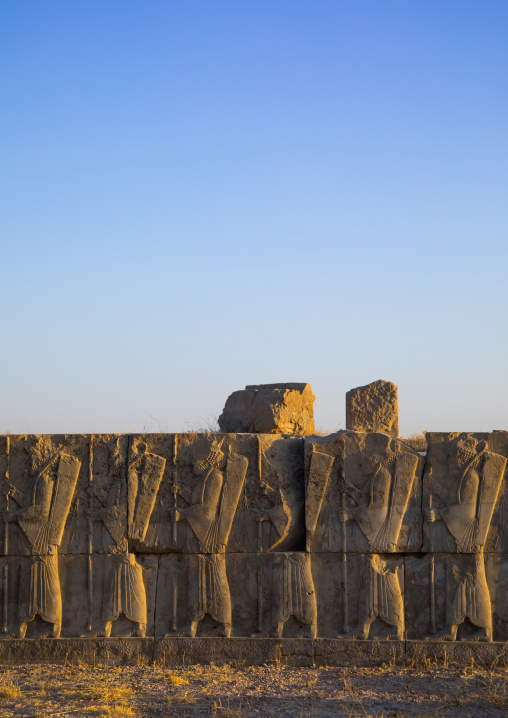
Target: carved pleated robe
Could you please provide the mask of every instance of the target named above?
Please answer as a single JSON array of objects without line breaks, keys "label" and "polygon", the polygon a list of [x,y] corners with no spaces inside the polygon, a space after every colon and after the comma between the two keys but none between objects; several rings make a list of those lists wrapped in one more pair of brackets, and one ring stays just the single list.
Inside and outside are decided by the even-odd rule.
[{"label": "carved pleated robe", "polygon": [[26,509],[23,517],[19,522],[31,545],[31,559],[23,562],[21,567],[18,612],[18,619],[21,623],[30,622],[37,614],[48,623],[62,623],[62,605],[58,566],[58,556],[55,549],[50,556],[49,539],[51,524],[51,517],[54,500],[55,479],[50,474],[42,474],[35,482],[31,506]]},{"label": "carved pleated robe", "polygon": [[103,620],[107,622],[116,620],[122,612],[130,620],[136,623],[146,623],[147,619],[146,596],[141,565],[137,563],[134,554],[126,553],[119,553],[107,557],[108,567],[105,577],[105,585],[103,605]]},{"label": "carved pleated robe", "polygon": [[[401,454],[396,458],[394,473],[384,466],[378,467],[371,477],[368,487],[369,501],[366,506],[358,508],[355,512],[355,519],[373,551],[391,552],[396,548],[400,531],[403,513],[408,502],[418,458],[411,454]],[[367,557],[368,569],[361,591],[359,610],[359,622],[372,623],[378,616],[388,625],[397,627],[399,631],[404,631],[404,613],[402,592],[397,568],[390,570],[376,552]]]},{"label": "carved pleated robe", "polygon": [[273,619],[275,623],[284,622],[292,616],[305,625],[310,625],[315,622],[317,613],[315,592],[312,578],[310,557],[308,553],[291,552],[274,554],[273,577]]},{"label": "carved pleated robe", "polygon": [[217,623],[231,625],[231,608],[230,591],[226,573],[225,544],[220,542],[219,527],[221,515],[224,478],[222,472],[215,468],[210,468],[193,491],[191,505],[186,511],[185,516],[194,534],[199,541],[201,553],[190,557],[189,586],[189,620],[192,622],[202,620],[207,613]]},{"label": "carved pleated robe", "polygon": [[126,536],[126,513],[121,502],[119,504],[102,510],[101,514],[105,528],[103,548],[108,554],[106,558],[102,611],[102,618],[104,622],[114,621],[122,614],[131,621],[143,624],[147,622],[146,594],[141,566],[137,563],[135,555],[128,552],[128,544]]},{"label": "carved pleated robe", "polygon": [[444,550],[462,554],[459,561],[450,556],[447,562],[447,571],[448,579],[454,587],[453,599],[447,603],[447,625],[459,625],[467,617],[475,626],[490,630],[492,626],[492,614],[490,598],[485,572],[483,548],[490,525],[493,509],[506,463],[504,458],[486,451],[483,458],[483,467],[479,468],[480,460],[472,464],[464,471],[459,484],[456,503],[440,509],[440,516],[448,531],[448,537],[444,544]]},{"label": "carved pleated robe", "polygon": [[399,568],[388,569],[384,561],[374,555],[367,559],[368,563],[367,582],[362,588],[360,596],[360,620],[366,623],[372,623],[378,616],[387,624],[396,628],[400,631],[404,631],[404,610],[402,593],[398,573]]}]

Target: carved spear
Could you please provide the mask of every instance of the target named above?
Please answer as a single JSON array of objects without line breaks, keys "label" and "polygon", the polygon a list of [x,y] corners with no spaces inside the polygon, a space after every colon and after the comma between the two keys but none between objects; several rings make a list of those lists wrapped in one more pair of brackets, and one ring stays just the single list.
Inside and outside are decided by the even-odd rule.
[{"label": "carved spear", "polygon": [[[8,553],[8,538],[9,524],[8,520],[9,506],[9,494],[7,491],[6,496],[6,506],[4,522],[4,554],[6,558],[6,563],[3,568],[3,619],[2,632],[7,634],[8,626],[8,563],[7,559]],[[10,441],[10,437],[7,435],[6,440],[7,466],[6,477],[6,484],[9,480],[9,475]]]},{"label": "carved spear", "polygon": [[[258,595],[258,632],[262,634],[263,628],[263,568],[261,556],[259,555],[258,562],[258,579],[257,583]],[[263,546],[263,526],[262,519],[260,519],[257,524],[258,540],[258,554],[262,554]],[[258,470],[260,485],[262,480],[262,456],[261,441],[258,434],[257,440],[258,458]]]},{"label": "carved spear", "polygon": [[92,561],[93,551],[93,435],[90,436],[89,453],[89,519],[88,526],[89,530],[88,561],[88,620],[87,631],[92,632],[93,614],[93,565]]},{"label": "carved spear", "polygon": [[[343,606],[343,631],[346,635],[349,631],[349,617],[348,594],[348,582],[347,559],[347,526],[346,522],[341,523],[342,537],[342,572]],[[341,508],[345,510],[346,508],[346,490],[341,491]]]},{"label": "carved spear", "polygon": [[[177,574],[175,569],[172,576],[172,631],[176,633],[177,625]],[[177,511],[177,433],[174,436],[173,469],[173,491],[174,507]],[[175,520],[172,525],[173,541],[174,548],[176,548],[178,539],[177,526],[177,519],[175,515]]]},{"label": "carved spear", "polygon": [[[261,558],[259,556],[258,573],[258,631],[260,634],[263,630],[263,571]],[[258,520],[258,553],[261,554],[263,549],[262,542],[262,534],[263,532],[262,527],[263,525],[262,520]]]},{"label": "carved spear", "polygon": [[[430,579],[430,633],[435,635],[436,631],[435,602],[435,569],[434,546],[434,527],[433,522],[429,522],[429,537],[431,556],[429,569],[430,573],[429,577]],[[432,495],[429,493],[429,510],[432,510]]]},{"label": "carved spear", "polygon": [[[342,539],[341,543],[342,565],[342,584],[343,606],[343,633],[347,634],[349,631],[349,615],[348,592],[348,580],[347,557],[347,524],[344,520],[341,525]],[[343,441],[341,453],[342,465],[340,470],[341,500],[341,509],[347,510],[346,502],[347,496],[345,472],[345,444]]]}]

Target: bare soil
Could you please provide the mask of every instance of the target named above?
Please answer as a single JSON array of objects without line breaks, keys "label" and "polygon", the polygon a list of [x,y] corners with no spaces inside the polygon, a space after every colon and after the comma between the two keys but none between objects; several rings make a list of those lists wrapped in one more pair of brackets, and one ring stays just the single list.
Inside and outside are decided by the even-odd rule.
[{"label": "bare soil", "polygon": [[168,717],[258,718],[262,717],[321,718],[327,716],[343,716],[350,718],[438,717],[471,718],[508,716],[508,673],[505,666],[488,669],[473,665],[466,669],[430,666],[403,668],[388,666],[380,668],[294,668],[278,665],[255,667],[215,666],[194,666],[177,669],[146,666],[130,667],[106,667],[34,665],[0,668],[0,718],[50,716],[128,718],[164,716]]}]

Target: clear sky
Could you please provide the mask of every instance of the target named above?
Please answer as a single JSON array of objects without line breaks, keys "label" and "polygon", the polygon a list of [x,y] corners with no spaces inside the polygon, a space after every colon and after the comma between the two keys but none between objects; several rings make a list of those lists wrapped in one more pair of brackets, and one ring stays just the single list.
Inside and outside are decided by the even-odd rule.
[{"label": "clear sky", "polygon": [[508,428],[508,2],[502,0],[134,0],[3,0],[0,4],[0,263],[1,271],[0,432],[178,431],[199,425],[220,412],[229,393],[254,382],[309,381],[317,397],[316,424],[329,431],[345,426],[345,391],[380,378],[399,384],[401,433],[427,430],[487,430]]}]

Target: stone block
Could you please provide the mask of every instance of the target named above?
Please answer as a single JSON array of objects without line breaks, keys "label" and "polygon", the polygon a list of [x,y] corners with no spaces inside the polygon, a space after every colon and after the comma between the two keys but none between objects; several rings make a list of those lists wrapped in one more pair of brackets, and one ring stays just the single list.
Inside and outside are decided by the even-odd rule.
[{"label": "stone block", "polygon": [[[272,435],[236,434],[182,434],[177,436],[177,446],[172,485],[169,489],[171,497],[161,511],[161,525],[156,550],[198,553],[205,551],[206,537],[205,526],[194,515],[201,510],[212,511],[211,515],[222,521],[222,536],[217,550],[229,552],[251,552],[277,550],[302,550],[305,544],[304,511],[303,440]],[[202,465],[208,461],[216,464],[213,476],[221,497],[221,504],[213,491],[203,493]],[[179,513],[177,522],[172,522],[171,509],[176,507]],[[161,486],[163,501],[169,487],[163,482]],[[224,500],[227,491],[231,493],[231,500],[227,506]]]},{"label": "stone block", "polygon": [[158,580],[155,637],[189,637],[193,633],[196,638],[215,635],[224,637],[225,626],[231,626],[230,635],[234,637],[312,637],[315,632],[317,611],[310,556],[304,552],[276,552],[261,554],[228,554],[203,556],[196,554],[161,556]]},{"label": "stone block", "polygon": [[0,664],[5,665],[24,665],[36,663],[44,663],[60,665],[79,665],[86,664],[99,667],[128,666],[135,666],[152,663],[153,659],[154,645],[154,638],[134,638],[124,639],[120,638],[98,639],[61,638],[57,639],[10,639],[0,640]]},{"label": "stone block", "polygon": [[398,388],[394,383],[379,380],[366,385],[352,389],[346,393],[346,430],[369,432],[381,432],[393,437],[398,437]]},{"label": "stone block", "polygon": [[403,640],[405,631],[404,616],[404,558],[400,556],[372,554],[342,554],[325,553],[312,555],[312,569],[318,609],[318,637],[367,640],[388,639],[394,641]]},{"label": "stone block", "polygon": [[31,555],[37,542],[37,536],[41,526],[30,513],[34,501],[51,505],[51,528],[47,538],[48,544],[57,545],[60,551],[73,547],[68,553],[85,553],[87,549],[88,522],[85,513],[87,502],[79,503],[78,494],[86,490],[88,482],[87,471],[89,460],[89,437],[84,435],[15,435],[6,437],[3,443],[4,454],[3,461],[6,479],[1,499],[2,532],[3,540],[0,545],[0,553],[8,555]]},{"label": "stone block", "polygon": [[[33,615],[32,577],[34,572],[45,578],[41,571],[38,557],[21,556],[0,558],[0,598],[2,630],[7,637],[18,638],[22,624],[26,622],[25,639],[51,637],[54,623],[59,609],[61,613],[61,636],[88,639],[105,634],[106,622],[112,621],[110,635],[114,637],[131,636],[135,630],[134,622],[125,617],[129,603],[121,605],[122,579],[118,580],[118,557],[95,554],[93,556],[57,555],[58,576],[56,580],[47,578],[54,595],[50,598],[42,597],[42,603],[35,606],[45,616],[45,620],[39,615]],[[132,563],[120,565],[134,573],[133,583],[139,595],[137,603],[130,602],[131,610],[143,611],[144,632],[152,636],[154,632],[155,598],[157,581],[158,557],[141,556],[134,558],[130,555]],[[122,609],[117,616],[117,608]]]},{"label": "stone block", "polygon": [[472,547],[461,541],[466,527],[472,520],[477,521],[477,528],[469,543],[481,545],[484,553],[508,553],[508,484],[504,478],[508,456],[508,432],[492,432],[462,433],[427,432],[429,446],[424,477],[422,505],[425,512],[432,508],[435,514],[434,521],[424,523],[423,551],[454,552],[470,551]]},{"label": "stone block", "polygon": [[283,383],[279,384],[257,385],[248,386],[243,390],[235,391],[228,397],[223,411],[219,418],[219,427],[225,432],[310,435],[314,433],[314,417],[313,410],[315,399],[309,383]]},{"label": "stone block", "polygon": [[508,556],[504,554],[475,555],[452,553],[434,553],[405,557],[405,608],[407,631],[407,638],[411,640],[439,640],[450,637],[450,627],[456,625],[455,641],[479,640],[483,643],[488,637],[484,628],[489,628],[494,641],[508,641]]},{"label": "stone block", "polygon": [[192,639],[178,638],[155,639],[154,662],[158,665],[174,667],[199,663],[221,665],[227,664],[254,665],[271,664],[289,666],[379,666],[385,664],[403,665],[405,654],[403,642],[340,640],[291,638],[276,639],[272,638],[258,638],[254,639],[240,638],[218,639],[206,637]]},{"label": "stone block", "polygon": [[365,553],[369,551],[387,553],[419,550],[422,539],[421,487],[424,459],[406,444],[385,434],[349,432],[345,431],[323,437],[309,437],[305,439],[306,501],[306,526],[308,547],[311,552],[332,552]]}]

